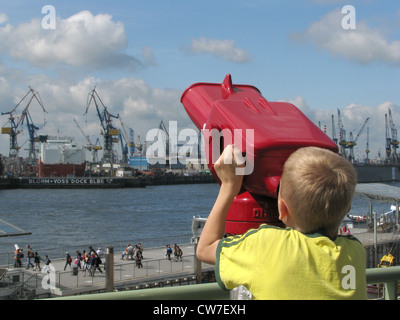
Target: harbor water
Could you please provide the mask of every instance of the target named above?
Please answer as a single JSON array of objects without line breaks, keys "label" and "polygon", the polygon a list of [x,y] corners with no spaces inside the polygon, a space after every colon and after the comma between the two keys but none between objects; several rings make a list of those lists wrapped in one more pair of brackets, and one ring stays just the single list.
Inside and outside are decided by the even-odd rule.
[{"label": "harbor water", "polygon": [[5,221],[25,231],[33,233],[31,235],[0,238],[0,253],[12,252],[15,243],[24,248],[29,243],[33,249],[63,247],[75,247],[79,249],[86,249],[78,245],[92,245],[107,244],[112,245],[120,241],[137,240],[151,238],[159,238],[183,234],[191,234],[192,216],[207,216],[216,198],[218,190],[218,184],[206,184],[173,185],[163,186],[148,186],[144,188],[92,189],[20,189],[0,190],[0,219]]},{"label": "harbor water", "polygon": [[[160,238],[183,234],[191,234],[191,226],[193,216],[207,217],[217,196],[219,188],[218,184],[207,184],[149,186],[145,188],[101,189],[18,189],[0,190],[0,219],[33,234],[24,236],[0,237],[0,253],[8,253],[13,251],[15,243],[24,248],[29,243],[33,249],[63,247],[75,247],[79,249],[84,249],[83,245],[94,245],[105,244],[112,245],[121,241]],[[350,214],[361,215],[368,213],[368,201],[355,196]],[[374,202],[374,211],[381,213],[389,210],[391,204]]]}]

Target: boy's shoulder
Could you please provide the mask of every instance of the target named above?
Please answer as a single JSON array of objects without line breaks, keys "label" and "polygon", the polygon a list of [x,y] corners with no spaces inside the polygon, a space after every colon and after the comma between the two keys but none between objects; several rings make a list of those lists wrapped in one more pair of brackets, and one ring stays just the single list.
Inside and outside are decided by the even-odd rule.
[{"label": "boy's shoulder", "polygon": [[239,245],[243,242],[248,242],[259,243],[265,245],[266,238],[268,238],[268,243],[274,243],[275,248],[279,248],[279,243],[285,242],[286,247],[291,241],[299,245],[299,241],[306,245],[311,244],[319,246],[323,246],[334,247],[348,244],[353,247],[363,247],[362,243],[355,237],[351,235],[339,235],[334,239],[332,239],[320,232],[316,232],[308,234],[305,234],[292,228],[284,228],[271,225],[263,224],[257,229],[251,229],[241,235],[233,235],[223,238],[220,242],[219,247],[229,247]]}]

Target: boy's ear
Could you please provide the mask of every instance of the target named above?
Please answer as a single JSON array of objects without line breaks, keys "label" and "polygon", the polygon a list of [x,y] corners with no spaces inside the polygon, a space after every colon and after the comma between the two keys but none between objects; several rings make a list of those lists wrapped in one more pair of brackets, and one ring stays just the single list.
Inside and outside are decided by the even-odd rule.
[{"label": "boy's ear", "polygon": [[286,226],[289,218],[289,211],[286,203],[285,200],[280,197],[278,198],[278,202],[279,220],[281,220]]}]

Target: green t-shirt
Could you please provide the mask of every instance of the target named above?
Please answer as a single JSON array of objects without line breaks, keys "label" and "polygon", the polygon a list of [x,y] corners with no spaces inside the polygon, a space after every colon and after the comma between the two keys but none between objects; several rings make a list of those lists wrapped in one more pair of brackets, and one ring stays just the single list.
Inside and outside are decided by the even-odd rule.
[{"label": "green t-shirt", "polygon": [[230,290],[240,285],[245,286],[251,293],[253,299],[348,299],[366,299],[366,259],[365,250],[360,242],[352,236],[338,236],[334,241],[320,234],[303,234],[291,228],[284,229],[261,224],[260,229],[252,229],[241,235],[224,238],[219,242],[217,252],[217,259],[215,268],[217,281],[222,288]]}]

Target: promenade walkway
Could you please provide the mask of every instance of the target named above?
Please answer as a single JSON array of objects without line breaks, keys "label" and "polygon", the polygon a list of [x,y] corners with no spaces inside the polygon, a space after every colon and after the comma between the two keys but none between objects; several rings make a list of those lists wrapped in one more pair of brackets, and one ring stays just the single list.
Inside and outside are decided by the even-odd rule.
[{"label": "promenade walkway", "polygon": [[[191,284],[196,283],[196,278],[194,275],[196,268],[196,263],[193,244],[179,245],[183,251],[183,256],[181,260],[176,260],[171,254],[171,261],[165,257],[165,248],[159,248],[145,249],[143,253],[142,268],[138,268],[134,260],[121,259],[121,251],[114,252],[114,290],[121,290],[141,288],[170,285]],[[103,291],[106,286],[106,275],[103,263],[101,266],[102,274],[97,269],[92,277],[88,271],[85,273],[82,269],[74,270],[74,267],[67,266],[64,272],[65,259],[58,259],[51,262],[49,273],[43,270],[44,264],[41,264],[42,271],[22,268],[9,268],[7,273],[10,275],[23,272],[23,277],[26,288],[34,289],[37,297],[44,297],[48,296],[50,292],[54,295],[63,296],[92,293]],[[204,271],[209,271],[213,270],[213,266],[202,263],[200,268]],[[102,262],[107,261],[104,255]],[[73,262],[71,266],[76,266]]]},{"label": "promenade walkway", "polygon": [[[16,295],[16,291],[23,286],[26,292],[35,292],[28,298],[46,298],[52,296],[67,296],[103,292],[106,287],[106,276],[103,263],[101,267],[102,273],[96,270],[93,278],[89,272],[84,273],[82,269],[73,270],[74,263],[64,271],[65,263],[65,258],[52,258],[50,273],[43,271],[44,263],[41,264],[42,270],[25,269],[26,262],[23,258],[23,268],[15,268],[10,264],[0,267],[0,280],[12,284],[11,286],[0,286],[0,300],[9,295]],[[179,244],[183,251],[182,261],[178,261],[172,257],[171,261],[165,258],[165,246],[153,246],[148,249],[144,249],[142,262],[143,268],[138,268],[134,260],[121,260],[121,246],[114,247],[114,289],[118,291],[152,287],[170,286],[196,283],[196,274],[197,261],[194,254],[194,244]],[[399,239],[399,233],[377,233],[378,248],[376,254],[373,244],[373,232],[367,232],[363,229],[352,229],[352,233],[363,243],[367,250],[367,261],[370,267],[376,267],[382,256],[392,248],[392,241]],[[204,272],[203,276],[213,276],[213,266],[201,263],[199,268]],[[398,249],[391,253],[396,256],[396,260],[400,259]],[[104,255],[101,261],[106,262]]]}]

